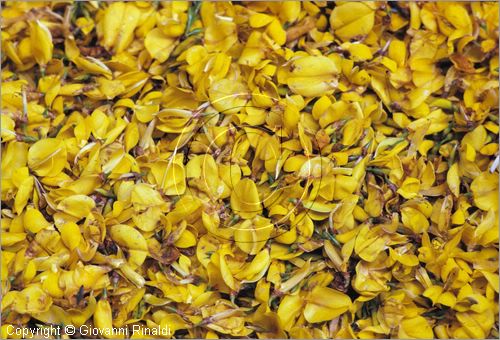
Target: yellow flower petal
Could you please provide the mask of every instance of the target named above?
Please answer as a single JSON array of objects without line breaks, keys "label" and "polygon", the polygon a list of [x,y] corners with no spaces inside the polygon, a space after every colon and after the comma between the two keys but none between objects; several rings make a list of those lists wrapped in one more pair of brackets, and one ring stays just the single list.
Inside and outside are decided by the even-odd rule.
[{"label": "yellow flower petal", "polygon": [[306,299],[307,303],[304,310],[304,316],[307,321],[313,323],[331,320],[337,317],[349,309],[351,305],[351,301],[348,296],[336,290],[329,288],[316,286]]}]

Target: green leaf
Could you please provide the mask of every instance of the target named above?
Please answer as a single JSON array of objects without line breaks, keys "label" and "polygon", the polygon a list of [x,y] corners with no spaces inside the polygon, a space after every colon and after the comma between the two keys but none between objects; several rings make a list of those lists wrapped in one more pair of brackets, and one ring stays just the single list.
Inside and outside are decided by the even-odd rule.
[{"label": "green leaf", "polygon": [[202,2],[200,1],[195,1],[191,3],[191,5],[188,10],[188,17],[186,25],[185,34],[186,38],[187,37],[191,34],[191,28],[192,24],[196,21]]}]

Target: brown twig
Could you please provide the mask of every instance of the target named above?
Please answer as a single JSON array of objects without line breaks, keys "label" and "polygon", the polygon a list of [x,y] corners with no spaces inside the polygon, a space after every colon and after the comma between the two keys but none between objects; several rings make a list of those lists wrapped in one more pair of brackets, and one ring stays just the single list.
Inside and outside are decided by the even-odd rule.
[{"label": "brown twig", "polygon": [[286,32],[286,41],[287,43],[295,40],[299,38],[303,35],[307,33],[315,27],[315,19],[312,17],[307,17],[304,19],[296,25],[289,28]]}]

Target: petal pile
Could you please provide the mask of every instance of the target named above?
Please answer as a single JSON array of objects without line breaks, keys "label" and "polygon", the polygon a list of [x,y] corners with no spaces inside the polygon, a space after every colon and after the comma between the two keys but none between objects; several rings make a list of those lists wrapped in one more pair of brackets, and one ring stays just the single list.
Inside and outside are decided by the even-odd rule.
[{"label": "petal pile", "polygon": [[9,326],[54,325],[93,326],[108,335],[110,327],[169,328],[169,338],[498,338],[498,261],[499,111],[498,2],[327,2],[323,1],[243,2],[96,2],[5,2],[2,9],[1,100],[1,242],[2,338],[12,337]]}]

